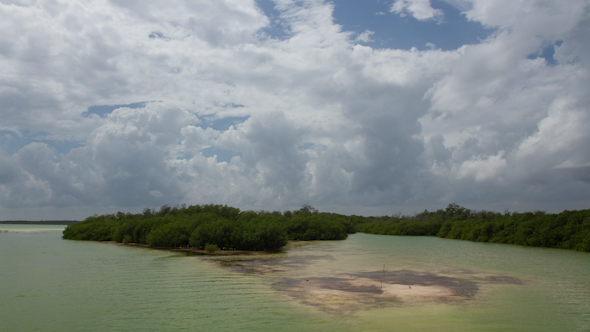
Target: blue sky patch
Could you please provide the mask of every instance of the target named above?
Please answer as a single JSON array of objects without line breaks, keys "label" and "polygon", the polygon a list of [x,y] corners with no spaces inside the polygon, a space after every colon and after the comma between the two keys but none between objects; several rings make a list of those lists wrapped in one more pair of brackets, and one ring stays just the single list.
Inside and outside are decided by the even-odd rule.
[{"label": "blue sky patch", "polygon": [[258,6],[264,13],[270,21],[270,25],[262,30],[269,36],[275,39],[284,40],[288,38],[289,36],[288,26],[286,26],[280,16],[281,14],[275,7],[274,1],[270,0],[255,0]]},{"label": "blue sky patch", "polygon": [[[465,15],[461,13],[461,10],[441,0],[431,0],[432,8],[443,10],[444,16],[439,20],[432,20],[420,21],[409,15],[403,16],[390,11],[393,1],[375,0],[333,0],[334,8],[333,16],[336,24],[341,25],[343,31],[354,32],[353,39],[368,30],[374,33],[370,37],[370,41],[357,41],[361,43],[376,48],[404,49],[408,50],[414,47],[420,50],[430,49],[432,43],[437,48],[444,50],[453,50],[467,44],[476,44],[490,36],[496,30],[486,28],[477,22],[468,21]],[[281,17],[281,13],[276,9],[273,0],[256,0],[259,7],[269,19],[270,23],[263,31],[271,37],[281,40],[287,39],[289,35],[288,27]]]},{"label": "blue sky patch", "polygon": [[390,12],[392,1],[366,0],[362,1],[354,0],[333,0],[335,6],[334,13],[335,23],[340,24],[343,30],[355,32],[359,35],[367,30],[375,32],[371,37],[374,42],[362,43],[375,48],[408,49],[415,47],[420,50],[428,49],[427,43],[433,43],[438,49],[449,50],[456,49],[466,44],[476,44],[490,35],[494,30],[484,28],[480,23],[468,21],[460,10],[443,1],[437,0],[431,0],[432,8],[443,10],[444,14],[441,23],[434,20],[420,21],[410,16],[402,17],[398,14]]},{"label": "blue sky patch", "polygon": [[245,122],[250,116],[245,116],[243,117],[228,117],[220,119],[214,120],[210,120],[205,118],[203,123],[199,126],[204,129],[207,128],[211,128],[220,131],[224,131],[228,130],[232,126],[236,126],[241,123]]},{"label": "blue sky patch", "polygon": [[116,109],[125,107],[135,109],[140,108],[144,108],[148,102],[139,102],[135,103],[118,105],[102,105],[90,106],[87,111],[82,114],[85,118],[91,114],[96,114],[104,118],[109,114]]},{"label": "blue sky patch", "polygon": [[237,153],[231,150],[222,149],[214,147],[210,147],[202,150],[201,152],[204,156],[208,158],[217,155],[217,161],[220,162],[227,162],[229,163],[233,157],[238,156],[242,157],[242,153],[240,152]]},{"label": "blue sky patch", "polygon": [[548,66],[555,66],[559,64],[557,60],[554,58],[555,50],[555,46],[559,46],[563,43],[562,42],[561,39],[554,43],[555,44],[549,43],[550,44],[544,46],[539,52],[531,54],[527,56],[530,59],[534,59],[541,58],[545,59],[546,62]]},{"label": "blue sky patch", "polygon": [[0,133],[0,148],[9,155],[13,155],[27,145],[36,142],[40,142],[44,143],[48,146],[53,147],[59,154],[66,154],[71,150],[83,146],[80,142],[74,141],[67,141],[49,140],[45,138],[46,133],[43,132],[39,133],[33,133],[27,130],[21,131],[21,136],[12,131],[1,130]]}]

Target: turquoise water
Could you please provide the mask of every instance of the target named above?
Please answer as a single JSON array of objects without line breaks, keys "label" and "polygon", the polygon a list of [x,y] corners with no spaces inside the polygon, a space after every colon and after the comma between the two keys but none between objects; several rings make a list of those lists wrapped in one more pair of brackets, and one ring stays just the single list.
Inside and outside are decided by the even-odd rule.
[{"label": "turquoise water", "polygon": [[[425,237],[400,237],[354,234],[344,241],[320,242],[287,250],[281,254],[228,258],[243,261],[241,266],[225,266],[213,258],[106,243],[61,240],[61,226],[0,225],[0,330],[7,331],[281,331],[555,331],[590,331],[590,254],[571,251],[467,242]],[[457,303],[426,303],[367,309],[359,304],[357,310],[340,315],[326,309],[330,304],[314,305],[272,286],[288,278],[334,277],[381,270],[385,272],[402,270],[460,278],[478,284],[478,291],[473,297]],[[489,275],[511,277],[523,282],[518,284],[499,284],[483,281]],[[272,267],[271,271],[259,271],[256,267]]]}]

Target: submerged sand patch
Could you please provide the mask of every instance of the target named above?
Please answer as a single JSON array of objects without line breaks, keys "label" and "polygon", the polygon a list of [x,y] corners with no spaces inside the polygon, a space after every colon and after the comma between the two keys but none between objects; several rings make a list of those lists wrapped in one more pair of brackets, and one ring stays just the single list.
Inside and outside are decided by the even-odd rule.
[{"label": "submerged sand patch", "polygon": [[313,276],[302,278],[285,277],[285,274],[317,261],[334,259],[329,255],[304,255],[296,257],[214,258],[216,262],[223,266],[231,268],[242,273],[258,275],[272,280],[271,288],[305,305],[313,306],[334,315],[347,315],[357,311],[379,308],[426,305],[439,303],[452,304],[460,304],[475,298],[482,284],[522,284],[521,280],[510,276],[479,274],[472,271],[449,271],[434,273],[407,270],[385,271],[362,271],[331,276]]},{"label": "submerged sand patch", "polygon": [[473,297],[478,289],[477,283],[472,281],[421,272],[405,271],[381,271],[352,274],[347,277],[318,277],[303,279],[286,278],[273,284],[273,288],[299,300],[304,304],[316,306],[325,311],[335,314],[347,314],[359,310],[399,306],[412,306],[430,303],[460,303]]}]

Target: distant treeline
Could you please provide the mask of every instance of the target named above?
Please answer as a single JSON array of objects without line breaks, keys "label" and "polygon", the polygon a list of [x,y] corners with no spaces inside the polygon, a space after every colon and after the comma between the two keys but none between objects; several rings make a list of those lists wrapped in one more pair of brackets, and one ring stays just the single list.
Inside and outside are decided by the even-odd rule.
[{"label": "distant treeline", "polygon": [[499,213],[484,211],[473,211],[451,203],[446,209],[433,212],[425,211],[414,216],[401,216],[374,218],[358,224],[355,229],[359,232],[387,235],[434,235],[443,238],[485,242],[504,243],[540,247],[572,249],[580,251],[590,251],[590,210],[572,211],[564,211],[558,214],[547,214],[543,212],[507,213]]},{"label": "distant treeline", "polygon": [[307,205],[296,211],[276,212],[265,212],[244,211],[224,205],[199,205],[172,207],[165,205],[157,211],[146,209],[140,214],[135,214],[119,212],[115,214],[97,215],[87,218],[82,222],[68,226],[63,233],[63,239],[105,241],[146,244],[155,247],[191,247],[199,249],[223,250],[275,251],[285,246],[288,240],[339,240],[346,239],[348,234],[355,232],[355,221],[361,217],[350,216],[328,213],[321,213]]},{"label": "distant treeline", "polygon": [[69,225],[74,224],[80,222],[76,220],[46,220],[38,221],[16,220],[8,220],[6,221],[0,221],[0,224],[18,224],[39,225]]}]

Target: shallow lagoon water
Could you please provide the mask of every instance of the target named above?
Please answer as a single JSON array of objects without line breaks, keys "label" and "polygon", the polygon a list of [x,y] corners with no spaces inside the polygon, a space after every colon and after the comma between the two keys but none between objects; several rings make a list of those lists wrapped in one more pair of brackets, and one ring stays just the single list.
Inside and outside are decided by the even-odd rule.
[{"label": "shallow lagoon water", "polygon": [[[61,240],[62,226],[0,225],[0,326],[7,331],[129,331],[133,330],[160,331],[504,331],[590,331],[590,254],[571,251],[447,240],[430,237],[401,237],[355,234],[344,241],[318,242],[286,250],[282,253],[260,256],[239,256],[221,259],[208,256],[189,256],[172,252],[105,243]],[[404,271],[416,276],[432,275],[463,280],[477,285],[477,291],[471,296],[453,301],[438,301],[434,298],[418,302],[398,300],[371,306],[353,299],[333,297],[312,298],[305,288],[295,290],[281,285],[287,280],[325,280],[354,280],[364,273],[380,273],[391,275]],[[521,282],[499,283],[492,280],[517,280]]]}]

